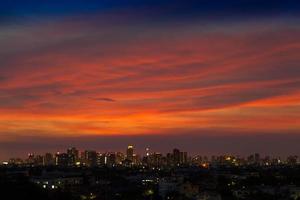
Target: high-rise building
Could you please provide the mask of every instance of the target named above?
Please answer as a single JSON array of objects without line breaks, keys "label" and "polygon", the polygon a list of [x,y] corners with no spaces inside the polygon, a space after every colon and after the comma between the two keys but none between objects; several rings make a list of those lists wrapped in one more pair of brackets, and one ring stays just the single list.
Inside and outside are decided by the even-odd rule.
[{"label": "high-rise building", "polygon": [[173,154],[171,153],[167,153],[166,158],[166,163],[168,167],[169,165],[169,167],[174,165],[174,161]]},{"label": "high-rise building", "polygon": [[116,155],[116,164],[119,164],[117,165],[121,164],[122,164],[122,163],[125,159],[125,155],[121,152],[117,152]]},{"label": "high-rise building", "polygon": [[186,164],[188,160],[187,152],[181,152],[180,150],[175,148],[174,150],[173,148],[173,164],[176,165]]},{"label": "high-rise building", "polygon": [[184,163],[184,152],[180,152],[180,157],[179,162],[180,164]]},{"label": "high-rise building", "polygon": [[180,153],[179,149],[173,149],[173,161],[175,165],[179,165],[180,163]]},{"label": "high-rise building", "polygon": [[38,166],[42,166],[43,164],[43,156],[39,155],[38,155],[36,156],[35,156],[34,160],[34,164]]},{"label": "high-rise building", "polygon": [[84,154],[84,159],[87,165],[90,166],[96,166],[97,164],[98,159],[97,152],[95,151],[85,151]]},{"label": "high-rise building", "polygon": [[68,166],[69,161],[68,154],[66,153],[59,153],[59,151],[56,155],[55,160],[55,164],[59,166]]},{"label": "high-rise building", "polygon": [[53,156],[51,153],[46,153],[43,158],[43,165],[45,166],[54,165],[55,164]]},{"label": "high-rise building", "polygon": [[187,152],[183,152],[183,162],[184,164],[188,163],[188,156]]},{"label": "high-rise building", "polygon": [[126,156],[127,154],[126,159],[132,162],[133,161],[134,151],[134,147],[131,145],[130,144],[127,148],[127,152]]},{"label": "high-rise building", "polygon": [[106,159],[106,154],[104,153],[97,153],[97,164],[98,166],[102,166],[105,165]]},{"label": "high-rise building", "polygon": [[151,157],[150,148],[146,148],[145,151],[146,149],[146,154],[143,158],[142,160],[143,164],[149,166],[151,161],[150,158]]},{"label": "high-rise building", "polygon": [[256,165],[257,164],[261,163],[260,162],[260,154],[256,153],[255,153],[254,157]]},{"label": "high-rise building", "polygon": [[28,153],[27,164],[33,165],[35,161],[34,158],[35,158],[33,153]]},{"label": "high-rise building", "polygon": [[115,166],[116,162],[116,154],[113,152],[109,153],[107,155],[107,163],[105,163],[109,166]]},{"label": "high-rise building", "polygon": [[162,162],[162,154],[160,153],[154,153],[153,156],[153,165],[157,167],[161,166]]},{"label": "high-rise building", "polygon": [[146,148],[146,156],[148,157],[150,154],[150,148]]},{"label": "high-rise building", "polygon": [[141,159],[140,155],[136,154],[133,154],[133,157],[132,164],[136,165],[140,165],[141,163]]},{"label": "high-rise building", "polygon": [[75,147],[71,147],[73,148],[69,148],[67,151],[68,157],[68,165],[70,166],[74,166],[79,159],[79,152]]},{"label": "high-rise building", "polygon": [[247,163],[249,164],[253,164],[255,161],[254,155],[249,155],[247,159]]}]

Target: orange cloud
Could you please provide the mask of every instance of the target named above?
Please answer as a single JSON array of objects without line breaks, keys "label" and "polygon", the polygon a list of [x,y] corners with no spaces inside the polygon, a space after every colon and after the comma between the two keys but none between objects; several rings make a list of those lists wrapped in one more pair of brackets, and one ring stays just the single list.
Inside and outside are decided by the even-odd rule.
[{"label": "orange cloud", "polygon": [[[6,38],[5,44],[10,50],[6,52],[7,58],[1,63],[0,90],[0,128],[3,133],[26,134],[31,131],[37,133],[51,133],[55,135],[125,135],[174,133],[199,130],[206,128],[272,132],[279,130],[290,131],[299,131],[300,108],[299,101],[300,83],[299,58],[300,50],[299,29],[281,25],[260,30],[262,25],[253,26],[253,30],[244,30],[239,24],[232,33],[225,26],[216,31],[210,27],[206,31],[195,25],[190,25],[184,29],[173,27],[144,27],[113,26],[104,23],[102,27],[89,28],[80,23],[74,26],[67,25],[71,22],[62,22],[58,24],[42,25],[19,31],[30,37],[28,42],[13,36]],[[1,138],[9,138],[8,134],[2,134]],[[64,30],[66,24],[70,29]]]}]

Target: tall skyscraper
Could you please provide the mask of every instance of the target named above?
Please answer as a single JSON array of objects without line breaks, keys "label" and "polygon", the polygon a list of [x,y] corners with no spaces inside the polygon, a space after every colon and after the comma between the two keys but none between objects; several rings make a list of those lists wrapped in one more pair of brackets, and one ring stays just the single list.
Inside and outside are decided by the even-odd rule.
[{"label": "tall skyscraper", "polygon": [[179,165],[180,163],[180,153],[179,149],[173,149],[173,161],[175,165]]},{"label": "tall skyscraper", "polygon": [[85,151],[84,155],[86,163],[88,166],[96,166],[97,164],[97,160],[98,160],[97,158],[98,156],[96,151]]},{"label": "tall skyscraper", "polygon": [[126,156],[127,160],[132,161],[133,161],[134,149],[135,148],[131,145],[130,144],[127,148],[127,155],[126,153],[127,157]]},{"label": "tall skyscraper", "polygon": [[69,148],[67,151],[68,157],[68,165],[70,166],[74,166],[77,161],[78,161],[79,157],[79,152],[75,147],[71,147],[73,148]]}]

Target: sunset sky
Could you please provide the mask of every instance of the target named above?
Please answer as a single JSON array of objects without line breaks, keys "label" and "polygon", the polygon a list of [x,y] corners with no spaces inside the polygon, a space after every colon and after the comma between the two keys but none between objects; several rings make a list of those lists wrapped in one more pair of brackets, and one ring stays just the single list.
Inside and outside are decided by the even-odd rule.
[{"label": "sunset sky", "polygon": [[297,154],[300,149],[300,2],[296,0],[229,0],[225,1],[209,0],[88,0],[3,0],[0,5],[0,160],[13,156],[24,156],[31,151],[40,153],[48,151],[64,150],[67,146],[77,146],[82,149],[87,148],[112,151],[123,150],[128,143],[133,143],[140,150],[147,146],[155,150],[164,152],[175,147],[195,153],[206,154],[233,153],[242,155],[253,152],[278,155]]}]

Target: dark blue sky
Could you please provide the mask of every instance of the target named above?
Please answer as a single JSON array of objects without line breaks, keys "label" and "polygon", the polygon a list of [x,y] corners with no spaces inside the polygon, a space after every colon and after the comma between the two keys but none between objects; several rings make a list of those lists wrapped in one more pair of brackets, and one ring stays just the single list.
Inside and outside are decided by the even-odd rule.
[{"label": "dark blue sky", "polygon": [[164,17],[176,19],[184,16],[188,17],[201,16],[212,17],[216,16],[229,17],[236,17],[236,18],[253,16],[251,17],[278,15],[294,15],[299,14],[300,2],[296,0],[228,0],[224,1],[216,0],[164,0],[132,0],[126,1],[116,0],[112,1],[106,0],[99,1],[93,0],[86,1],[82,0],[46,0],[42,1],[38,0],[29,0],[25,1],[21,0],[7,0],[2,2],[1,0],[0,11],[3,21],[13,18],[24,17],[41,17],[46,16],[69,15],[89,13],[99,13],[114,10],[130,10],[139,13],[144,11],[153,12],[160,17]]}]

